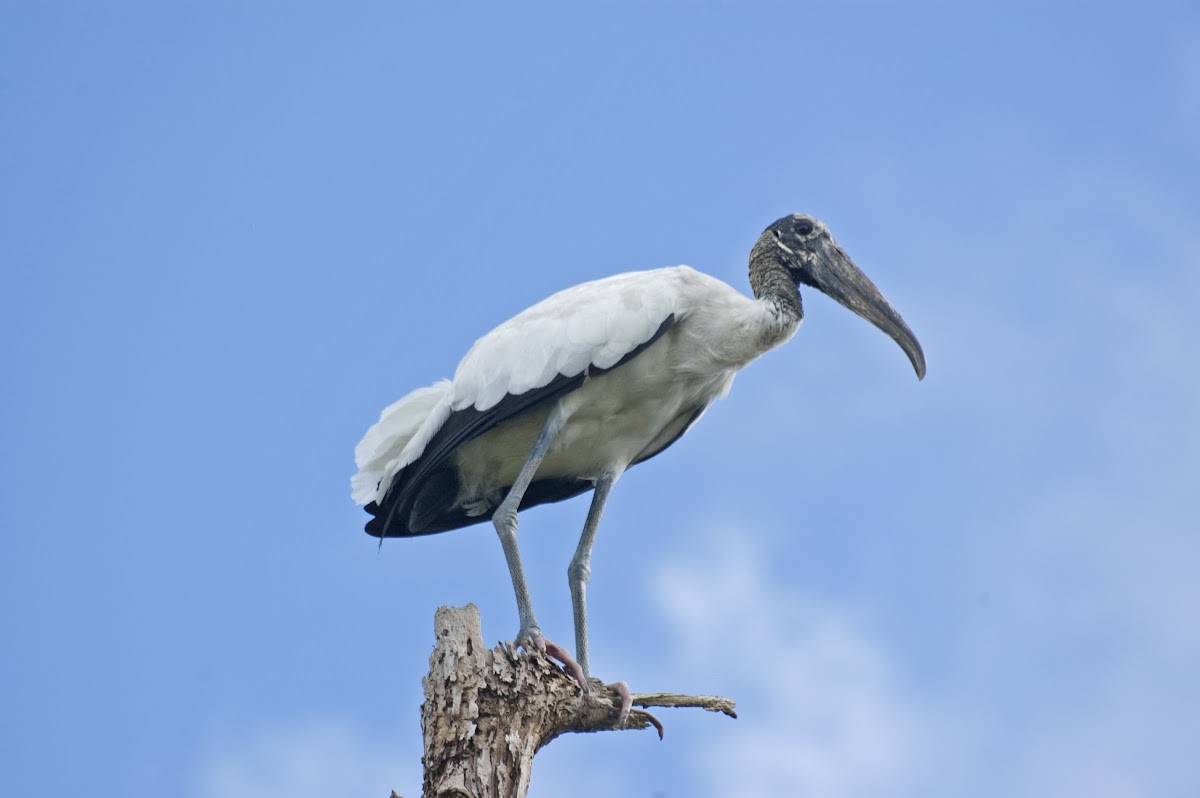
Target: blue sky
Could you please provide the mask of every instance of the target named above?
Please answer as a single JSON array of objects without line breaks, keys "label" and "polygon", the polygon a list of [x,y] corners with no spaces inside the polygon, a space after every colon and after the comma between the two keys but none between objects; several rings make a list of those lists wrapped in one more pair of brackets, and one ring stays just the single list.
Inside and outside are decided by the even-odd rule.
[{"label": "blue sky", "polygon": [[[488,640],[512,637],[518,622],[502,554],[490,526],[376,547],[348,496],[354,444],[388,402],[446,375],[478,335],[556,289],[616,272],[685,262],[745,289],[746,256],[760,229],[787,212],[816,214],[908,320],[929,355],[924,383],[885,335],[811,291],[797,338],[740,374],[731,394],[671,451],[627,474],[613,495],[595,550],[590,597],[593,671],[635,689],[723,693],[739,700],[739,720],[665,711],[666,741],[630,733],[559,739],[539,755],[531,795],[738,796],[1187,796],[1195,791],[1194,741],[1200,738],[1200,589],[1195,512],[1200,453],[1200,269],[1200,13],[1186,4],[611,4],[599,5],[122,3],[0,3],[0,343],[3,419],[0,586],[0,793],[228,798],[419,794],[419,692],[437,605],[477,602]],[[566,570],[587,505],[579,499],[527,513],[520,534],[535,605],[547,636],[571,640]]]}]

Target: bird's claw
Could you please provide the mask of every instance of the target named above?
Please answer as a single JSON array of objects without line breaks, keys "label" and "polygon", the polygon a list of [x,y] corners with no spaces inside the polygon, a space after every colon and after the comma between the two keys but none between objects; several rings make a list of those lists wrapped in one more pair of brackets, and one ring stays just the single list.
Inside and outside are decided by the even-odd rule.
[{"label": "bird's claw", "polygon": [[538,628],[534,627],[530,629],[522,628],[518,633],[515,643],[518,649],[522,649],[528,652],[536,651],[547,652],[547,642]]},{"label": "bird's claw", "polygon": [[544,650],[548,655],[561,663],[567,672],[583,689],[585,696],[590,691],[582,668],[576,660],[563,648],[554,643],[543,638]]},{"label": "bird's claw", "polygon": [[547,639],[541,633],[536,627],[529,630],[521,630],[518,634],[516,641],[517,647],[528,652],[537,651],[546,654],[561,664],[571,678],[581,685],[586,695],[589,691],[588,685],[581,666],[574,659],[567,650]]},{"label": "bird's claw", "polygon": [[646,721],[656,729],[656,730],[661,741],[664,737],[664,728],[662,724],[654,715],[643,709],[631,710],[631,714]]},{"label": "bird's claw", "polygon": [[[536,650],[546,654],[561,664],[569,676],[581,686],[583,700],[591,702],[596,695],[580,664],[574,659],[566,649],[545,638],[536,627],[529,630],[520,630],[516,640],[517,647],[528,652]],[[628,719],[632,706],[632,696],[626,682],[621,681],[606,685],[596,678],[595,682],[605,691],[614,692],[619,700],[618,717],[615,725],[622,728]],[[659,726],[661,735],[661,726],[655,722]]]},{"label": "bird's claw", "polygon": [[632,705],[632,695],[626,682],[619,681],[612,684],[606,685],[606,689],[615,692],[620,699],[620,704],[618,717],[616,725],[623,728],[630,713]]}]

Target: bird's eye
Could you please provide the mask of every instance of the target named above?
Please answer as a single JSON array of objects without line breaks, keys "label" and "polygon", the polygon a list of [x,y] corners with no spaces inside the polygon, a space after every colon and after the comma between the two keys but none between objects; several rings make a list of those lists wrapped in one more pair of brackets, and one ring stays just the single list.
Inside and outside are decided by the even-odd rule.
[{"label": "bird's eye", "polygon": [[808,236],[814,231],[814,225],[810,220],[802,219],[796,224],[796,229],[799,234],[803,236]]},{"label": "bird's eye", "polygon": [[781,239],[781,233],[776,229],[772,229],[772,232],[777,240]]}]

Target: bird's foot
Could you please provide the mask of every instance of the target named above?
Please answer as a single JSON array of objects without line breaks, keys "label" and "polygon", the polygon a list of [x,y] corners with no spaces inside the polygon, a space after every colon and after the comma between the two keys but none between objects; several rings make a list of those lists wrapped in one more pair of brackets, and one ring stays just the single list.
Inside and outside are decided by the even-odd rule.
[{"label": "bird's foot", "polygon": [[528,652],[537,651],[546,652],[546,640],[542,635],[539,628],[534,626],[528,628],[523,625],[519,631],[515,639],[515,644],[519,649],[523,649]]},{"label": "bird's foot", "polygon": [[[588,679],[585,675],[582,667],[566,649],[545,638],[539,630],[535,627],[518,633],[515,645],[528,652],[536,650],[544,653],[560,663],[569,676],[581,686],[583,700],[592,703],[599,693],[613,692],[620,701],[616,727],[623,727],[630,713],[632,706],[632,696],[626,682],[622,681],[611,684],[604,684],[600,679]],[[594,689],[592,682],[599,687],[599,692]],[[660,725],[654,720],[655,726]]]},{"label": "bird's foot", "polygon": [[[624,727],[632,708],[632,695],[626,682],[620,681],[609,684],[604,683],[599,678],[592,677],[584,691],[583,700],[593,705],[599,703],[597,699],[602,697],[612,703],[615,698],[618,709],[618,714],[615,727],[619,728]],[[658,726],[657,721],[652,720],[653,724]]]},{"label": "bird's foot", "polygon": [[626,681],[619,681],[605,686],[607,690],[615,692],[620,699],[620,704],[617,725],[619,727],[623,727],[630,713],[632,705],[632,696]]},{"label": "bird's foot", "polygon": [[527,651],[539,651],[545,653],[562,664],[569,676],[582,686],[585,696],[590,691],[582,668],[569,653],[566,649],[548,640],[541,633],[536,627],[529,630],[520,630],[515,645]]},{"label": "bird's foot", "polygon": [[589,693],[587,681],[582,668],[566,649],[543,638],[545,653],[561,663],[567,672],[582,688],[585,695]]}]

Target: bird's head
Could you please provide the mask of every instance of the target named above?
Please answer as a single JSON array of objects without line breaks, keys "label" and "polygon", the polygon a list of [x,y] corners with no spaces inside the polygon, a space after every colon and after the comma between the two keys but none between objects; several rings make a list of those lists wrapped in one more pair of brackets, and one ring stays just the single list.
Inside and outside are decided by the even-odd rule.
[{"label": "bird's head", "polygon": [[817,289],[871,323],[894,339],[908,356],[920,380],[924,377],[926,366],[923,352],[913,333],[876,287],[832,238],[826,225],[813,217],[803,214],[794,214],[777,220],[764,231],[755,248],[756,252],[782,264],[797,290],[801,284]]}]

